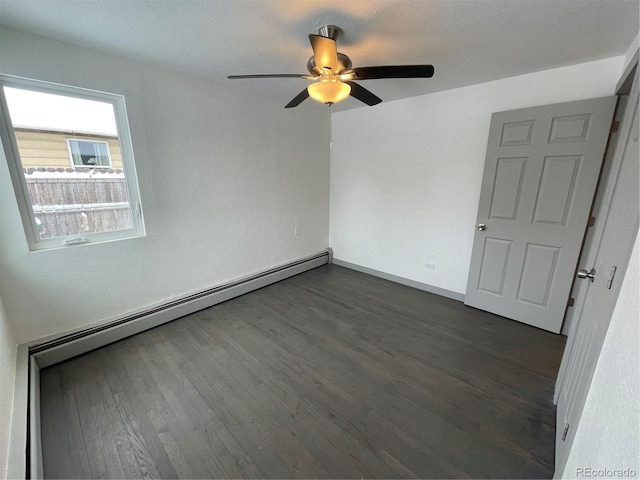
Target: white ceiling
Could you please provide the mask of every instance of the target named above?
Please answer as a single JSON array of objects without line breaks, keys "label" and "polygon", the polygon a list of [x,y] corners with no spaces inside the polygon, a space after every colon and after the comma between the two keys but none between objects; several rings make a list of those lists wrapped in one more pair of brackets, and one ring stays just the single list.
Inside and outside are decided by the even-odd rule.
[{"label": "white ceiling", "polygon": [[[624,54],[639,29],[639,0],[226,0],[0,0],[0,23],[51,38],[221,81],[229,74],[268,73],[306,73],[306,62],[312,52],[306,36],[325,24],[335,24],[343,29],[344,35],[338,39],[338,50],[350,56],[355,66],[428,63],[435,65],[435,77],[428,79],[362,81],[362,85],[387,101],[568,65]],[[234,86],[239,89],[257,89],[281,99],[283,106],[306,86],[305,80],[296,79],[236,80]],[[350,99],[331,108],[341,110],[362,106],[356,99]]]}]

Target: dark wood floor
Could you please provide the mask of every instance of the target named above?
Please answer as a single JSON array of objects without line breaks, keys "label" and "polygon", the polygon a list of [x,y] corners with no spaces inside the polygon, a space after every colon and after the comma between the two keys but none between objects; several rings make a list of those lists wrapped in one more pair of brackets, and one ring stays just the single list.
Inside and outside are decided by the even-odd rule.
[{"label": "dark wood floor", "polygon": [[45,476],[51,478],[213,478],[508,478],[549,478],[553,475],[555,414],[551,398],[565,338],[465,306],[458,302],[332,265],[311,271],[41,371],[41,422]]}]

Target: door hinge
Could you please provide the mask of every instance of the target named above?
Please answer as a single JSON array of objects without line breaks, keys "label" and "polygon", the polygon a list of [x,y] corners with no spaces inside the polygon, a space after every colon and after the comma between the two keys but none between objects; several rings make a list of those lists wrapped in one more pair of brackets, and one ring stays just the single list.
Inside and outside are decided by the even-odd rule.
[{"label": "door hinge", "polygon": [[611,126],[611,133],[617,133],[619,130],[620,125],[620,121],[617,120],[613,122]]},{"label": "door hinge", "polygon": [[570,426],[569,423],[567,423],[564,428],[564,429],[562,437],[562,441],[565,441],[566,438],[568,433],[569,427]]},{"label": "door hinge", "polygon": [[596,221],[596,217],[594,216],[590,216],[588,222],[587,226],[589,227],[593,227],[594,226]]},{"label": "door hinge", "polygon": [[575,303],[575,299],[573,297],[569,297],[568,302],[568,307],[573,307]]},{"label": "door hinge", "polygon": [[607,289],[611,289],[616,272],[617,268],[617,266],[613,266],[610,272],[610,274],[609,278],[607,282]]}]

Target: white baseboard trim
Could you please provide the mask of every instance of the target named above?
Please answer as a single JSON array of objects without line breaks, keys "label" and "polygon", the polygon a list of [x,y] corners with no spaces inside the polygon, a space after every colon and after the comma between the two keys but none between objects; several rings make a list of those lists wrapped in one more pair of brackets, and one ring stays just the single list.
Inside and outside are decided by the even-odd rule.
[{"label": "white baseboard trim", "polygon": [[70,334],[29,348],[29,352],[36,360],[39,367],[43,368],[60,362],[179,318],[304,272],[328,263],[332,252],[328,249],[320,253],[307,257],[214,287],[207,290],[183,297],[142,312],[115,320],[109,323]]},{"label": "white baseboard trim", "polygon": [[28,419],[29,397],[29,358],[28,347],[21,345],[17,347],[16,367],[11,424],[10,430],[9,441],[8,462],[6,475],[8,479],[19,479],[26,478],[27,472]]},{"label": "white baseboard trim", "polygon": [[341,266],[364,273],[408,286],[459,301],[464,302],[465,296],[464,294],[445,289],[420,282],[395,275],[370,268],[335,258],[334,257],[333,262],[336,265]]}]

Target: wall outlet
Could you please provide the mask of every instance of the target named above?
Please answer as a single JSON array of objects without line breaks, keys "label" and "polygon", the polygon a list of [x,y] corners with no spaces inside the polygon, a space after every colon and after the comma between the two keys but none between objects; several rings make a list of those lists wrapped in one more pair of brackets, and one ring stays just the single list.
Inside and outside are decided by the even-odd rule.
[{"label": "wall outlet", "polygon": [[294,229],[294,234],[296,235],[300,235],[300,228],[299,226],[295,226]]},{"label": "wall outlet", "polygon": [[436,265],[433,263],[425,263],[424,266],[425,269],[430,270],[434,270],[436,269]]}]

